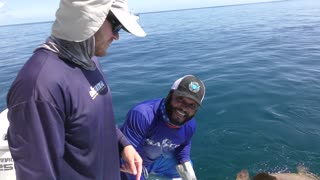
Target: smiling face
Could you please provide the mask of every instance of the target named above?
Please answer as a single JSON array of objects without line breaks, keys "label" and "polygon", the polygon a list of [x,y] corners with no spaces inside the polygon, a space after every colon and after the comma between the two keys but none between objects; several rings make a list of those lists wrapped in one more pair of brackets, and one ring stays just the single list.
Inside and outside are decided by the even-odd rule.
[{"label": "smiling face", "polygon": [[167,113],[170,119],[170,122],[175,125],[179,125],[178,126],[182,125],[188,121],[194,116],[197,111],[199,105],[192,99],[190,98],[175,95],[174,92],[171,94],[171,98],[169,99],[170,103],[166,104],[169,106],[165,109],[167,109]]},{"label": "smiling face", "polygon": [[105,20],[105,21],[98,31],[95,34],[95,55],[98,56],[104,56],[106,55],[106,51],[110,46],[113,41],[114,40],[118,40],[119,38],[119,34],[117,33],[114,34],[112,31],[112,26],[108,20]]}]

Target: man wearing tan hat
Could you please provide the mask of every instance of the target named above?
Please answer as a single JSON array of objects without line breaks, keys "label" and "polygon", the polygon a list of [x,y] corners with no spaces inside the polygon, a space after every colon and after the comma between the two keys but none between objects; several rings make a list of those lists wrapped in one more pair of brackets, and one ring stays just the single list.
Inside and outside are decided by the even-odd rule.
[{"label": "man wearing tan hat", "polygon": [[17,180],[120,180],[120,167],[119,156],[126,162],[122,165],[122,170],[136,175],[136,179],[140,179],[142,166],[142,160],[133,147],[116,127],[115,123],[110,90],[104,74],[100,66],[96,56],[104,56],[112,41],[119,39],[119,30],[123,29],[137,36],[146,36],[145,32],[138,24],[135,17],[128,12],[127,0],[61,0],[52,29],[52,34],[43,45],[35,50],[32,56],[21,69],[11,87],[7,96],[8,117],[10,124],[8,131],[8,141],[11,154],[14,160]]}]

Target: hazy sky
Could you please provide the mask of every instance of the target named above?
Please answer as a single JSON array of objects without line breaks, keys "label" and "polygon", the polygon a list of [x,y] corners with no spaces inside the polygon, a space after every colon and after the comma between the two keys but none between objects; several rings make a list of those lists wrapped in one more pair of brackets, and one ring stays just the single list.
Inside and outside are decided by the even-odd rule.
[{"label": "hazy sky", "polygon": [[[54,20],[55,12],[59,4],[59,0],[0,0],[0,25],[26,23],[35,22],[50,21]],[[182,9],[194,8],[227,5],[238,4],[261,2],[266,2],[274,0],[129,0],[129,8],[136,13],[149,12]]]}]

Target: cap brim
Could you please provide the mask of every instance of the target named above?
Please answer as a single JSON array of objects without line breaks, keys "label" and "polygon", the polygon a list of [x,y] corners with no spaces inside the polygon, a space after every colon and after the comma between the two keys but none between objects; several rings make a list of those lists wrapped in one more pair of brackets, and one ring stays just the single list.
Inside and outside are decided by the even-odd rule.
[{"label": "cap brim", "polygon": [[192,96],[189,94],[182,91],[176,90],[174,90],[174,94],[177,96],[181,96],[189,98],[193,100],[200,106],[201,106],[201,102],[200,102],[193,96]]},{"label": "cap brim", "polygon": [[111,8],[111,10],[112,12],[125,28],[128,31],[136,36],[141,37],[145,37],[146,35],[146,33],[145,32],[137,22],[138,17],[134,15],[120,9],[115,8]]}]

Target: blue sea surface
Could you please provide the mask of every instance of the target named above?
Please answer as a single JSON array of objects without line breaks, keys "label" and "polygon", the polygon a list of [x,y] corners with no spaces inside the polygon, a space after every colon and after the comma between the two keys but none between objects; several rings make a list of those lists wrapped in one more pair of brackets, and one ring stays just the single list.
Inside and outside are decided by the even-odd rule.
[{"label": "blue sea surface", "polygon": [[[123,123],[127,111],[139,101],[154,98],[165,97],[174,81],[185,74],[195,74],[206,83],[206,95],[203,104],[197,115],[197,131],[193,138],[191,154],[198,180],[212,180],[235,179],[236,173],[243,169],[248,169],[251,175],[261,171],[274,172],[296,172],[296,165],[303,165],[315,174],[320,175],[320,6],[320,0],[290,0],[277,2],[196,9],[179,11],[140,14],[140,23],[148,34],[145,38],[139,38],[121,31],[120,39],[112,44],[106,57],[100,58],[100,62],[107,77],[112,91],[117,125]],[[41,44],[50,34],[52,22],[0,27],[0,109],[5,109],[7,92],[18,71],[31,55],[33,50]]]}]

